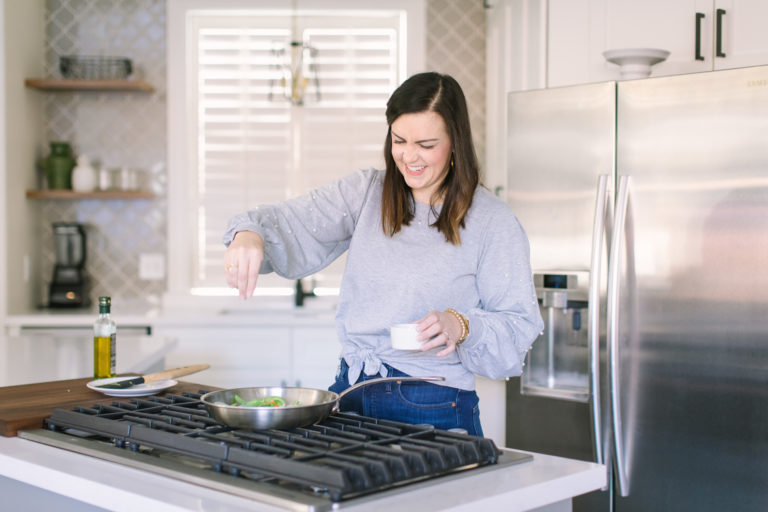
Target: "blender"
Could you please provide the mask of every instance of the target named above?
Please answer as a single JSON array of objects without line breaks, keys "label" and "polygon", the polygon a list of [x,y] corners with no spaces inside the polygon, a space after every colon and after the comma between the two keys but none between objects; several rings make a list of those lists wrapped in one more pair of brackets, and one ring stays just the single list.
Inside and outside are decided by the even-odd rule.
[{"label": "blender", "polygon": [[86,245],[85,232],[84,228],[80,223],[58,222],[53,224],[53,233],[55,249],[55,263],[52,280],[49,290],[49,307],[80,307],[88,305],[87,286],[87,280],[84,269]]}]

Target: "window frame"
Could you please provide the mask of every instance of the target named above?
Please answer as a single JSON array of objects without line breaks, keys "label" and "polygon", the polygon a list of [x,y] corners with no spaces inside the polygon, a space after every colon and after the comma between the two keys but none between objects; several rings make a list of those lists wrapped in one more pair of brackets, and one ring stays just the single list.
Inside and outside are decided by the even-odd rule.
[{"label": "window frame", "polygon": [[[285,0],[262,0],[257,5],[247,0],[168,0],[167,9],[168,42],[167,48],[168,167],[168,182],[167,194],[168,216],[167,234],[168,274],[167,289],[164,299],[165,306],[193,304],[222,297],[194,297],[192,288],[193,278],[193,263],[189,255],[192,245],[190,238],[195,224],[191,190],[195,185],[193,173],[187,172],[192,168],[186,142],[196,135],[198,129],[189,121],[195,119],[196,102],[187,86],[194,73],[188,66],[187,51],[194,46],[187,22],[189,15],[197,12],[210,13],[225,11],[231,14],[260,10],[278,10],[290,13],[290,7]],[[391,0],[383,10],[381,4],[372,0],[301,0],[296,9],[319,11],[336,10],[365,11],[400,10],[405,18],[406,33],[399,36],[408,42],[407,49],[401,56],[402,79],[424,70],[426,51],[426,0]],[[277,296],[286,291],[274,291]]]}]

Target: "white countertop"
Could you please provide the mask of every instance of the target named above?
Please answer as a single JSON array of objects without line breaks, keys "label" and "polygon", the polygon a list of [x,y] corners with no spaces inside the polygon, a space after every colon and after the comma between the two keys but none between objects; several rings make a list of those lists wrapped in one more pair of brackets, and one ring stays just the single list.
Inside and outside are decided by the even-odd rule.
[{"label": "white countertop", "polygon": [[[0,439],[0,476],[32,486],[24,489],[41,489],[82,502],[116,511],[205,511],[224,510],[228,512],[273,511],[278,509],[255,501],[95,458],[16,437]],[[399,492],[378,500],[361,503],[342,502],[338,509],[352,511],[381,510],[384,505],[389,510],[403,510],[469,512],[503,510],[509,512],[528,510],[560,502],[569,502],[571,497],[601,488],[606,482],[606,469],[601,465],[534,453],[533,460],[498,470],[468,475],[451,481]]]},{"label": "white countertop", "polygon": [[[338,296],[309,298],[302,307],[294,306],[292,297],[254,297],[244,301],[234,297],[222,297],[205,300],[178,303],[172,306],[163,307],[141,302],[122,304],[113,303],[112,316],[119,327],[204,326],[244,326],[257,324],[262,325],[333,325]],[[84,309],[41,309],[9,314],[4,319],[5,326],[11,334],[17,335],[21,329],[63,327],[90,327],[98,315],[97,309],[93,307]]]}]

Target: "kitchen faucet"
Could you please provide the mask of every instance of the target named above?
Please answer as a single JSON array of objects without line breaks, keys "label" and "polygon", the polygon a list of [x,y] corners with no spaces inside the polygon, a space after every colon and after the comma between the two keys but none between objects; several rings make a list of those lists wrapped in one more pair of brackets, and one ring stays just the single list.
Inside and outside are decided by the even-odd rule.
[{"label": "kitchen faucet", "polygon": [[310,297],[315,297],[316,295],[313,289],[307,292],[304,291],[301,279],[297,279],[295,286],[295,303],[294,301],[296,307],[303,307],[305,298]]}]

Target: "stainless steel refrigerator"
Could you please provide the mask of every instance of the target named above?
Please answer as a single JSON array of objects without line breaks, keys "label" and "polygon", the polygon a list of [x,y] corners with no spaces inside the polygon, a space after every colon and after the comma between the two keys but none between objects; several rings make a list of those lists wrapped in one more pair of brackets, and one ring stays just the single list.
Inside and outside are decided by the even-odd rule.
[{"label": "stainless steel refrigerator", "polygon": [[529,235],[534,276],[546,329],[529,352],[523,376],[507,383],[507,446],[605,463],[609,473],[609,487],[574,500],[576,511],[768,511],[768,66],[511,93],[508,98],[508,199]]}]

